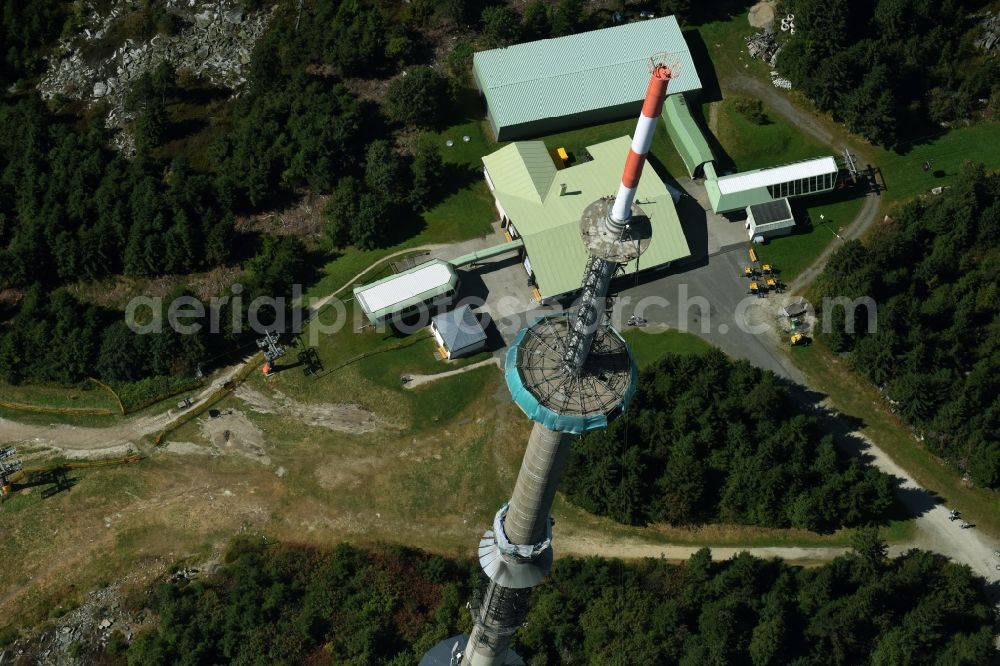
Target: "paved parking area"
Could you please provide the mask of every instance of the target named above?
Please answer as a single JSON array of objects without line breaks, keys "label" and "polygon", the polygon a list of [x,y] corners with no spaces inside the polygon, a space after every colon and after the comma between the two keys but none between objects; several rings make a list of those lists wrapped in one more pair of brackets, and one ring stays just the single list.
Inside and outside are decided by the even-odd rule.
[{"label": "paved parking area", "polygon": [[[692,254],[690,258],[672,267],[618,280],[611,287],[616,296],[612,318],[619,329],[624,330],[628,317],[636,313],[651,324],[643,330],[649,334],[671,328],[696,334],[735,358],[742,358],[794,381],[801,381],[801,374],[774,349],[785,336],[779,308],[789,300],[783,295],[772,294],[762,299],[747,294],[749,283],[743,275],[743,268],[748,262],[748,240],[742,224],[711,213],[703,185],[686,177],[678,183],[685,192],[677,206]],[[511,254],[460,269],[462,284],[459,297],[479,312],[488,314],[493,323],[492,346],[499,354],[523,326],[542,314],[558,311],[562,306],[556,303],[540,304],[534,301],[526,272],[517,255]],[[499,232],[487,237],[442,250],[441,256],[449,257],[503,242]]]},{"label": "paved parking area", "polygon": [[749,237],[742,221],[731,221],[725,217],[712,212],[703,180],[695,180],[688,177],[683,177],[677,180],[677,184],[684,193],[677,205],[677,211],[694,258],[714,255],[737,244],[748,244]]},{"label": "paved parking area", "polygon": [[658,276],[647,276],[646,280],[621,289],[616,300],[615,324],[622,327],[632,313],[644,318],[650,323],[643,331],[655,334],[659,325],[695,334],[721,349],[731,356],[745,359],[759,367],[771,370],[784,377],[801,382],[803,378],[795,367],[775,350],[775,344],[784,338],[783,318],[779,310],[788,300],[784,294],[771,294],[763,299],[748,294],[749,281],[741,274],[747,259],[745,245],[716,254],[706,262]]}]

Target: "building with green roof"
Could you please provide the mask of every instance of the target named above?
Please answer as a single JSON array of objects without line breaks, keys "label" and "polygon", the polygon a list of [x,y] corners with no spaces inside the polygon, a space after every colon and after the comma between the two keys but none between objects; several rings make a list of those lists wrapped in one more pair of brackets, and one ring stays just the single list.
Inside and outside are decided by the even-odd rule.
[{"label": "building with green roof", "polygon": [[551,39],[540,40],[476,53],[473,62],[475,80],[486,101],[488,117],[497,140],[503,141],[532,136],[540,136],[579,126],[610,121],[638,115],[649,81],[648,59],[654,54],[666,52],[668,64],[676,61],[680,76],[670,81],[670,95],[701,89],[701,84],[687,45],[675,18],[668,16]]},{"label": "building with green roof", "polygon": [[371,323],[377,323],[396,317],[404,317],[416,311],[422,306],[444,306],[451,303],[459,286],[459,277],[452,263],[437,258],[393,275],[353,289],[354,297]]},{"label": "building with green roof", "polygon": [[711,162],[715,159],[700,127],[690,111],[689,102],[683,94],[668,96],[664,105],[662,118],[668,133],[690,176],[695,177],[704,164]]},{"label": "building with green roof", "polygon": [[[503,226],[513,238],[523,238],[526,255],[524,259],[525,268],[534,278],[542,298],[557,296],[577,290],[588,258],[580,234],[580,219],[585,207],[601,197],[613,196],[617,190],[631,141],[629,136],[619,138],[587,147],[593,159],[559,171],[542,141],[515,142],[483,158],[485,178],[494,196]],[[651,220],[653,234],[649,247],[639,260],[624,267],[627,273],[668,264],[691,254],[679,220],[671,193],[650,164],[646,164],[636,195],[636,202]]]}]

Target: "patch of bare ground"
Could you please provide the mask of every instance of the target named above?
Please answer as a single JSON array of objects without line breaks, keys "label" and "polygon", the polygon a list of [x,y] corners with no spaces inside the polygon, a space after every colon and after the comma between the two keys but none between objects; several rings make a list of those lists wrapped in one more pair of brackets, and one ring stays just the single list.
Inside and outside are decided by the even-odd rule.
[{"label": "patch of bare ground", "polygon": [[213,447],[204,446],[193,442],[179,441],[167,441],[161,448],[168,453],[180,455],[219,455],[222,453]]},{"label": "patch of bare ground", "polygon": [[373,412],[366,410],[355,404],[345,403],[302,403],[291,398],[276,389],[268,396],[243,383],[236,391],[236,396],[248,404],[251,409],[260,413],[268,413],[291,417],[306,425],[325,428],[336,431],[354,434],[360,434],[373,431],[380,426],[380,420]]},{"label": "patch of bare ground", "polygon": [[319,235],[323,232],[324,224],[322,215],[328,196],[306,191],[292,204],[282,209],[268,211],[235,219],[235,230],[240,233],[252,232],[282,236],[295,236],[306,237]]},{"label": "patch of bare ground", "polygon": [[192,291],[196,297],[205,301],[224,292],[233,284],[241,279],[244,271],[238,266],[230,266],[222,265],[205,272],[198,272],[185,275],[168,275],[151,278],[132,278],[124,276],[117,276],[90,282],[78,282],[67,287],[68,291],[80,301],[112,309],[124,309],[129,300],[140,296],[165,298],[177,287],[183,285]]},{"label": "patch of bare ground", "polygon": [[321,465],[316,468],[316,479],[321,488],[328,490],[338,489],[347,490],[361,486],[375,469],[383,465],[386,461],[371,457],[354,459],[342,459]]},{"label": "patch of bare ground", "polygon": [[0,307],[12,307],[18,304],[23,297],[24,293],[23,290],[11,288],[0,289]]},{"label": "patch of bare ground", "polygon": [[266,465],[270,465],[271,460],[264,446],[265,440],[263,431],[255,424],[248,419],[244,413],[236,410],[228,410],[215,417],[207,415],[200,419],[200,427],[202,436],[210,442],[214,448],[224,453],[241,455]]},{"label": "patch of bare ground", "polygon": [[764,28],[769,25],[773,25],[776,14],[776,3],[772,0],[768,0],[756,4],[750,8],[748,15],[748,20],[751,26],[757,28]]},{"label": "patch of bare ground", "polygon": [[391,79],[387,78],[376,78],[372,79],[364,78],[347,78],[343,80],[343,84],[346,89],[360,100],[380,104],[385,99]]}]

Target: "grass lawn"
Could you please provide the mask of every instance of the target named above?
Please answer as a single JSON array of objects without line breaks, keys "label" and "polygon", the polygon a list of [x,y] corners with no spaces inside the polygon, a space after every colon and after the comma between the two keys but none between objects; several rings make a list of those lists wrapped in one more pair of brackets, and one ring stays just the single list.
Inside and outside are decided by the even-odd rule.
[{"label": "grass lawn", "polygon": [[719,103],[717,138],[740,172],[779,165],[829,154],[831,150],[796,129],[766,105],[763,107],[769,121],[762,125],[753,124],[735,109],[735,101],[731,98]]},{"label": "grass lawn", "polygon": [[935,494],[950,506],[962,511],[963,517],[994,536],[1000,536],[1000,493],[986,489],[966,487],[959,474],[927,450],[914,439],[906,425],[890,411],[881,395],[866,381],[847,367],[846,363],[820,344],[792,349],[791,359],[808,375],[813,386],[826,394],[840,411],[863,422],[861,432],[870,437],[922,486]]},{"label": "grass lawn", "polygon": [[[0,381],[0,401],[29,405],[37,405],[61,409],[93,409],[108,410],[115,415],[119,414],[118,404],[114,396],[96,384],[86,381],[75,387],[64,387],[30,384],[13,385]],[[12,411],[0,407],[0,415],[5,411]]]},{"label": "grass lawn", "polygon": [[[1000,122],[985,122],[973,126],[953,129],[923,143],[903,147],[907,151],[903,153],[871,147],[871,151],[887,188],[883,196],[887,204],[897,203],[929,191],[933,187],[950,185],[956,181],[962,164],[966,161],[981,162],[990,170],[1000,169]],[[928,172],[923,171],[922,165],[927,160],[932,160],[932,169]]]},{"label": "grass lawn", "polygon": [[[428,244],[455,242],[483,236],[491,232],[491,223],[496,219],[497,213],[481,172],[482,166],[480,158],[498,147],[489,134],[489,130],[485,120],[464,120],[444,130],[430,134],[439,142],[442,155],[448,169],[449,193],[437,206],[420,214],[419,232],[392,246],[369,251],[347,247],[320,268],[318,281],[306,290],[306,296],[324,296],[339,288],[354,276],[386,255],[405,249]],[[447,146],[447,140],[452,140],[452,147]],[[464,136],[470,137],[468,143],[463,140]],[[402,220],[396,222],[406,224],[410,221]]]},{"label": "grass lawn", "polygon": [[[716,76],[711,70],[718,72],[733,71],[739,69],[750,75],[769,80],[770,67],[762,61],[750,58],[745,49],[745,37],[759,31],[749,25],[746,12],[741,12],[729,19],[701,24],[694,29],[684,31],[689,44],[698,39],[703,43],[711,62],[706,62],[702,59],[695,60],[699,75],[703,82],[709,81],[709,87]],[[697,53],[702,49],[692,47],[692,52]],[[692,37],[691,32],[696,32],[698,36]]]},{"label": "grass lawn", "polygon": [[[323,396],[350,396],[349,400],[375,412],[388,414],[403,427],[418,432],[447,420],[447,415],[456,413],[478,397],[493,368],[483,368],[440,382],[434,382],[411,390],[403,388],[399,378],[406,374],[435,374],[459,368],[485,359],[489,354],[484,353],[453,361],[442,361],[435,358],[436,343],[425,327],[409,335],[396,334],[390,327],[380,333],[369,328],[361,330],[362,316],[356,304],[348,302],[344,324],[337,332],[319,333],[320,326],[334,327],[336,314],[332,309],[325,311],[307,327],[301,339],[307,343],[316,342],[315,346],[325,370],[317,376],[305,376],[298,367],[284,370],[267,380],[267,385],[303,402],[329,400]],[[265,381],[255,372],[249,380],[253,386]]]},{"label": "grass lawn", "polygon": [[[740,171],[776,165],[828,154],[830,150],[798,131],[765,105],[765,111],[770,121],[764,125],[755,125],[738,113],[732,98],[718,104],[718,140]],[[814,261],[831,242],[835,242],[837,232],[855,218],[865,200],[860,197],[842,200],[835,196],[814,196],[791,200],[797,224],[792,235],[768,240],[766,244],[757,248],[761,260],[775,265],[780,271],[785,282],[789,282]],[[825,219],[820,221],[821,213]]]},{"label": "grass lawn", "polygon": [[[463,121],[433,135],[440,145],[443,157],[450,170],[454,190],[437,206],[421,215],[422,229],[416,234],[393,246],[370,251],[347,248],[324,265],[320,270],[318,281],[306,291],[306,295],[320,297],[331,292],[373,263],[391,253],[426,244],[455,242],[482,236],[490,232],[496,213],[492,198],[483,178],[481,157],[507,144],[493,141],[487,120],[475,119]],[[551,150],[564,146],[572,155],[577,156],[588,146],[634,133],[636,119],[630,119],[582,128],[541,138]],[[685,175],[686,171],[664,128],[658,124],[651,150],[652,163],[662,178],[667,179]]]},{"label": "grass lawn", "polygon": [[[388,248],[366,251],[351,248],[329,261],[321,270],[321,277],[304,292],[305,297],[321,298],[339,289],[357,275],[383,258],[400,248]],[[388,274],[388,262],[384,274],[380,268],[362,277],[363,282],[375,280]],[[350,296],[350,293],[343,293],[342,297]]]},{"label": "grass lawn", "polygon": [[[856,198],[827,204],[818,199],[807,198],[793,203],[797,224],[792,234],[767,240],[765,244],[754,245],[761,262],[770,263],[779,270],[782,280],[787,283],[812,264],[831,242],[841,243],[835,235],[856,216],[864,204],[864,199]],[[820,219],[821,213],[825,219]]]},{"label": "grass lawn", "polygon": [[625,331],[624,336],[640,369],[649,365],[665,353],[688,354],[698,354],[707,352],[711,348],[710,344],[694,334],[672,329],[660,329],[640,328]]}]

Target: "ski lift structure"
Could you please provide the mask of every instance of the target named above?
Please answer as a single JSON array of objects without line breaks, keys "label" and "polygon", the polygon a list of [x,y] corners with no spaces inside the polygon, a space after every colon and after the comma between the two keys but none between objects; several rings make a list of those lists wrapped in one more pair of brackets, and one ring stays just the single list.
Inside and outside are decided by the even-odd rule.
[{"label": "ski lift structure", "polygon": [[283,356],[287,353],[285,347],[279,344],[279,337],[276,331],[265,332],[265,337],[257,340],[258,347],[264,351],[265,357],[265,362],[263,366],[262,371],[265,376],[271,376],[276,370],[275,361]]}]

